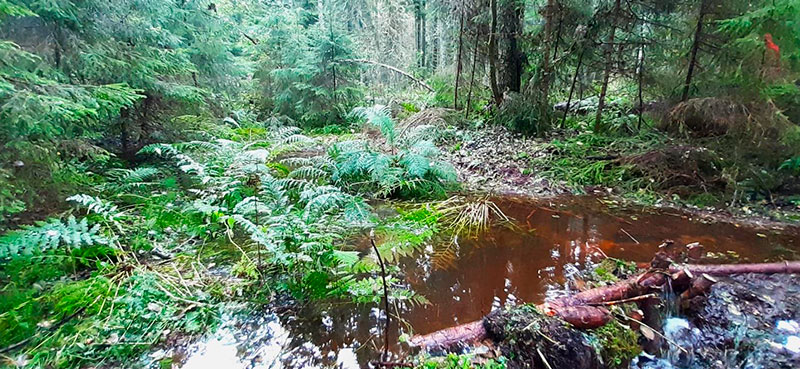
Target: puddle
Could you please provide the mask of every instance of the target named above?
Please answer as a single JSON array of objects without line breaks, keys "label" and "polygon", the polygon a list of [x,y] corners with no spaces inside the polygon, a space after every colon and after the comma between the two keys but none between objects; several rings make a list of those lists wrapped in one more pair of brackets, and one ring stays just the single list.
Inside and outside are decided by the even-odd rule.
[{"label": "puddle", "polygon": [[[597,247],[610,257],[642,262],[649,261],[663,239],[671,239],[680,244],[699,242],[722,259],[718,262],[753,262],[798,258],[800,237],[795,230],[780,234],[754,230],[726,223],[707,224],[693,219],[689,215],[639,209],[610,209],[595,197],[572,197],[553,202],[533,203],[524,200],[498,199],[493,200],[513,220],[513,227],[497,227],[475,240],[462,239],[446,253],[440,244],[401,262],[408,286],[431,301],[430,305],[402,307],[403,324],[394,322],[392,329],[394,343],[401,332],[423,334],[480,318],[499,306],[525,302],[538,303],[547,298],[567,293],[564,289],[569,276],[600,260],[595,251]],[[270,313],[243,318],[228,315],[219,331],[191,347],[188,355],[175,361],[175,366],[189,369],[206,368],[253,368],[364,367],[379,354],[384,315],[376,306],[339,305],[309,306],[297,316],[281,316]],[[392,347],[396,353],[403,348]]]}]

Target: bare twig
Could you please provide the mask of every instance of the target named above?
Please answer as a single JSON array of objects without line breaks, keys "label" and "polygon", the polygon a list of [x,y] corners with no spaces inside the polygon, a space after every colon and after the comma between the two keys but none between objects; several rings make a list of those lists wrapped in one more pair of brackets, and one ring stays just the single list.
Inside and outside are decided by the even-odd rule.
[{"label": "bare twig", "polygon": [[384,347],[382,360],[388,360],[389,356],[389,330],[390,324],[389,301],[388,287],[386,277],[386,271],[384,262],[376,245],[375,240],[374,230],[370,230],[370,241],[380,265],[381,269],[382,283],[383,281],[384,307],[386,316],[386,320],[384,332]]},{"label": "bare twig", "polygon": [[409,73],[402,70],[396,67],[386,64],[366,59],[342,59],[338,62],[361,63],[370,64],[378,66],[385,68],[402,75],[410,79],[426,89],[431,92],[435,92],[434,89],[424,82],[422,80],[418,79]]}]

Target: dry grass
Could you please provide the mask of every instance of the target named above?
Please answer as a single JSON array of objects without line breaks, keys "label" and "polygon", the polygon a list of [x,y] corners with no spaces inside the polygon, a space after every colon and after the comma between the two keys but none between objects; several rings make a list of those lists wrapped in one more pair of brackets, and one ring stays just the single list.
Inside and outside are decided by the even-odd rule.
[{"label": "dry grass", "polygon": [[676,132],[695,137],[710,137],[726,135],[734,135],[752,139],[765,138],[776,138],[792,124],[772,102],[763,102],[743,104],[727,98],[708,97],[691,99],[674,106],[666,117],[663,128],[672,132]]}]

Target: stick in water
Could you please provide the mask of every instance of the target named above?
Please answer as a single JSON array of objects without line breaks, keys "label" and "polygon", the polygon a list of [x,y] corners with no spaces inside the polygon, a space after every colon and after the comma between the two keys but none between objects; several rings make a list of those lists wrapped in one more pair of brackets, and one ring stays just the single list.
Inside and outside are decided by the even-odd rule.
[{"label": "stick in water", "polygon": [[386,322],[384,332],[384,347],[382,360],[388,360],[389,358],[388,354],[389,346],[389,332],[390,320],[388,287],[386,277],[386,271],[384,262],[375,243],[374,230],[370,230],[370,241],[379,263],[381,270],[383,284],[384,306],[386,317]]}]

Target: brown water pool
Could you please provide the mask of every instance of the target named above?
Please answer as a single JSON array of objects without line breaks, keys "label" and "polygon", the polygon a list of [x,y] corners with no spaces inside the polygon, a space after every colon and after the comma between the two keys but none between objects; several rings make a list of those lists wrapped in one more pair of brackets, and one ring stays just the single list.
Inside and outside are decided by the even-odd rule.
[{"label": "brown water pool", "polygon": [[[549,297],[568,293],[570,276],[601,260],[600,251],[611,257],[640,262],[649,261],[663,239],[671,239],[680,244],[700,242],[722,262],[752,262],[800,259],[800,234],[796,228],[782,231],[764,231],[728,223],[707,223],[677,211],[618,207],[613,202],[593,197],[571,197],[535,203],[524,199],[502,198],[492,200],[514,221],[497,227],[475,239],[461,239],[444,254],[442,245],[431,245],[426,251],[401,261],[400,266],[409,287],[429,300],[431,304],[416,306],[399,305],[402,323],[393,318],[392,343],[402,334],[423,334],[480,318],[493,309],[506,304],[537,303]],[[333,365],[356,368],[376,359],[381,346],[382,310],[375,306],[356,306],[348,304],[310,306],[298,314],[259,313],[247,316],[230,316],[216,335],[200,342],[183,361],[185,368],[294,368]],[[402,353],[403,345],[394,345],[393,352]]]}]

